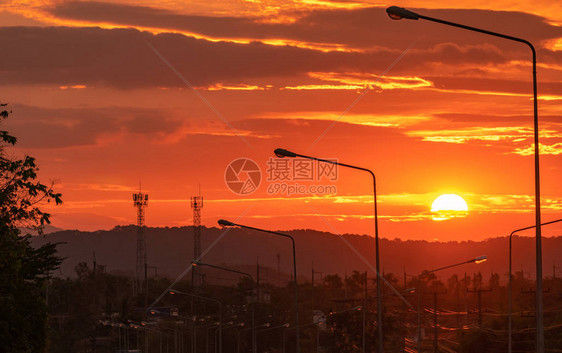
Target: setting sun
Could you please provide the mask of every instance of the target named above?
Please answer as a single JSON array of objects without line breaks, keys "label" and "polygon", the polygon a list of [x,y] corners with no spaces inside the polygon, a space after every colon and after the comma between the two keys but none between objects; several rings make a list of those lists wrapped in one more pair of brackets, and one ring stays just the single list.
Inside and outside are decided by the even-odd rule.
[{"label": "setting sun", "polygon": [[432,204],[431,209],[432,212],[449,211],[468,211],[468,207],[466,201],[461,197],[455,194],[443,194],[436,198]]},{"label": "setting sun", "polygon": [[461,217],[465,216],[468,210],[468,206],[465,200],[461,197],[455,194],[442,194],[433,201],[431,208],[431,212],[435,213],[433,217],[434,220],[444,220],[456,217]]}]

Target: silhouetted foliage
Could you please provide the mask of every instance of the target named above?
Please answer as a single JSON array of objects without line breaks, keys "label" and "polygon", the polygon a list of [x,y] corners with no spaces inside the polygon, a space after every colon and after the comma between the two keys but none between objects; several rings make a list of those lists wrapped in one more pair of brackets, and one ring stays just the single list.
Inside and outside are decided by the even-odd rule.
[{"label": "silhouetted foliage", "polygon": [[342,280],[340,276],[336,274],[332,274],[334,275],[328,275],[324,276],[322,280],[322,284],[329,290],[337,290],[342,288],[343,284]]},{"label": "silhouetted foliage", "polygon": [[[37,181],[37,168],[34,158],[26,156],[22,159],[11,158],[5,148],[16,144],[17,139],[6,131],[0,130],[0,137],[0,309],[0,346],[3,352],[38,352],[44,349],[46,341],[47,312],[44,296],[44,281],[61,263],[62,259],[56,256],[56,244],[47,244],[36,249],[30,245],[29,236],[21,236],[18,227],[32,227],[40,231],[42,226],[49,221],[49,214],[42,212],[39,208],[40,202],[53,200],[57,204],[61,203],[61,195],[53,192],[51,188]],[[9,113],[5,108],[7,104],[1,104],[0,123],[8,117]]]}]

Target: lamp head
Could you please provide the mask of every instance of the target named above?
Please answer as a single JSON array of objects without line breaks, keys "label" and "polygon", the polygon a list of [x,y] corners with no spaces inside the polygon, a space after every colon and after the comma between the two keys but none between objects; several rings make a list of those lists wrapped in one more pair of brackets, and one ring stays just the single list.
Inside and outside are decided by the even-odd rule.
[{"label": "lamp head", "polygon": [[222,227],[226,227],[235,226],[236,224],[232,222],[222,219],[219,219],[221,220],[218,220],[218,224]]},{"label": "lamp head", "polygon": [[474,259],[474,262],[478,264],[483,262],[487,261],[487,256],[485,255],[481,255],[483,256],[479,256]]},{"label": "lamp head", "polygon": [[191,263],[193,267],[197,267],[199,264],[199,262],[197,261],[192,261]]},{"label": "lamp head", "polygon": [[173,295],[177,294],[177,291],[173,290],[171,290],[170,289],[169,294]]},{"label": "lamp head", "polygon": [[290,157],[292,158],[297,157],[296,153],[280,148],[278,148],[274,150],[275,155],[280,158],[286,157]]},{"label": "lamp head", "polygon": [[386,9],[386,11],[389,17],[394,20],[399,20],[404,18],[407,19],[417,20],[419,19],[419,15],[418,14],[400,7],[395,6],[391,6]]}]

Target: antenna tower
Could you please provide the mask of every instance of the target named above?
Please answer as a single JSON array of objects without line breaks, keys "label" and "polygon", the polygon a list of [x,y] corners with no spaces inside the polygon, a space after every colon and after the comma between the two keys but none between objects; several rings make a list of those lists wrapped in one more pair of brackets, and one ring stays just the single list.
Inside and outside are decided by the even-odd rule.
[{"label": "antenna tower", "polygon": [[144,233],[145,221],[145,209],[148,205],[148,194],[142,193],[139,189],[138,193],[133,194],[134,207],[137,207],[137,241],[136,264],[135,280],[134,291],[135,295],[139,295],[142,291],[143,287],[143,281],[145,284],[147,275],[146,270],[147,263],[146,248],[146,242]]},{"label": "antenna tower", "polygon": [[[196,261],[200,260],[201,254],[201,210],[203,206],[203,196],[195,196],[191,198],[191,206],[193,210],[193,219],[194,233],[193,237],[194,241],[193,254],[193,260]],[[192,269],[192,281],[194,288],[200,287],[202,283],[202,275],[198,266],[194,266]]]}]

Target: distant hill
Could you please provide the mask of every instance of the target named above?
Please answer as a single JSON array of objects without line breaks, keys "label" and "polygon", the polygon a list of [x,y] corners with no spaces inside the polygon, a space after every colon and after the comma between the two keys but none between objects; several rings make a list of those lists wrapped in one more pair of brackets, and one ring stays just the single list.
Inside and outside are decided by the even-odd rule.
[{"label": "distant hill", "polygon": [[[409,241],[380,239],[381,268],[385,273],[392,272],[402,282],[405,272],[409,275],[419,274],[423,269],[433,269],[467,260],[479,255],[488,255],[488,262],[479,265],[469,264],[441,272],[441,276],[448,277],[453,273],[472,273],[481,271],[486,279],[492,271],[500,274],[503,281],[508,269],[508,237],[500,237],[477,242],[472,241],[450,242]],[[234,268],[255,274],[258,261],[261,267],[260,278],[267,282],[286,281],[292,268],[291,240],[285,238],[241,229],[224,229],[202,227],[202,240],[203,262]],[[136,250],[136,226],[117,226],[109,231],[84,232],[80,231],[61,231],[33,238],[32,243],[37,246],[49,242],[61,242],[58,248],[60,255],[66,257],[58,275],[64,276],[74,276],[74,268],[77,263],[84,261],[92,265],[94,254],[98,264],[106,266],[106,271],[133,275],[135,266]],[[314,270],[323,274],[350,274],[353,270],[368,271],[370,277],[374,276],[374,241],[371,236],[346,234],[341,237],[334,234],[312,230],[295,230],[288,232],[295,238],[299,278],[310,280],[313,261]],[[146,228],[148,266],[156,266],[159,276],[175,278],[188,266],[193,256],[193,227]],[[535,271],[535,242],[533,237],[513,237],[513,271],[524,271],[526,276],[533,278]],[[562,237],[543,238],[543,258],[544,276],[551,277],[556,270],[553,265],[562,266]],[[229,276],[206,270],[209,275],[207,280],[216,282]],[[361,256],[371,262],[373,267],[369,267],[362,261]],[[284,276],[281,280],[277,273],[278,265]],[[356,249],[356,254],[347,244]]]},{"label": "distant hill", "polygon": [[[47,234],[57,232],[63,231],[63,229],[55,227],[49,224],[48,224],[43,227],[43,234]],[[38,235],[38,232],[34,230],[26,228],[19,228],[19,229],[21,232],[21,234]]]}]

